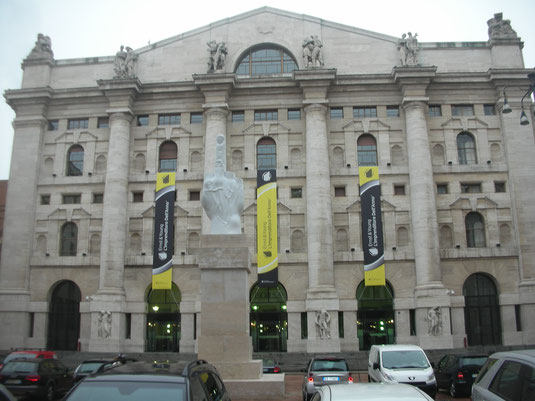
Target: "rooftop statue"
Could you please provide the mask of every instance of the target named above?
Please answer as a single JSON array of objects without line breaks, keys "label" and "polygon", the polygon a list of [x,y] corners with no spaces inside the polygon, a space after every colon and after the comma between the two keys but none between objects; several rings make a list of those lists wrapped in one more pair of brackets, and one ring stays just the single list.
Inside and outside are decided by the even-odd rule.
[{"label": "rooftop statue", "polygon": [[516,32],[512,29],[511,25],[510,20],[503,20],[503,13],[496,13],[493,18],[487,21],[488,29],[489,39],[513,39],[518,38]]},{"label": "rooftop statue", "polygon": [[135,78],[134,68],[134,64],[137,59],[137,56],[131,47],[127,47],[125,52],[125,47],[121,45],[119,50],[116,54],[114,62],[114,70],[115,74],[114,79],[124,79]]},{"label": "rooftop statue", "polygon": [[53,59],[54,54],[51,48],[51,40],[49,36],[46,36],[41,33],[39,33],[36,41],[34,47],[30,53],[27,58],[30,59]]},{"label": "rooftop statue", "polygon": [[418,55],[419,47],[417,38],[418,34],[417,33],[413,36],[411,32],[408,32],[408,34],[403,34],[401,39],[398,42],[398,48],[400,60],[403,67],[410,66],[417,66],[418,62],[417,55]]},{"label": "rooftop statue", "polygon": [[323,54],[322,49],[323,45],[317,35],[312,35],[309,37],[304,39],[302,44],[303,50],[303,57],[305,68],[319,68],[324,66]]},{"label": "rooftop statue", "polygon": [[201,200],[202,205],[207,215],[211,221],[211,228],[210,233],[218,235],[225,234],[241,234],[241,216],[244,204],[243,195],[243,183],[241,179],[236,177],[234,173],[226,171],[226,140],[224,135],[219,134],[216,139],[216,152],[215,171],[205,175]]},{"label": "rooftop statue", "polygon": [[214,40],[207,42],[209,55],[208,64],[208,72],[221,71],[224,69],[224,65],[225,61],[228,51],[225,42],[218,43]]}]

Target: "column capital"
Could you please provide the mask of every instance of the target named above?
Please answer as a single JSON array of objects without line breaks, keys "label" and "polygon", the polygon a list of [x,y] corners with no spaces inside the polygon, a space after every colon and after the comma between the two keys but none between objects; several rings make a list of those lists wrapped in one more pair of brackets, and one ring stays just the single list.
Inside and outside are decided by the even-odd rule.
[{"label": "column capital", "polygon": [[8,90],[4,93],[5,100],[15,112],[18,118],[22,116],[43,116],[46,112],[49,103],[53,96],[54,92],[52,88],[48,87],[41,87],[43,88]]},{"label": "column capital", "polygon": [[432,67],[394,67],[391,75],[394,81],[401,89],[403,97],[403,101],[404,103],[406,97],[408,102],[412,100],[410,98],[426,98],[426,90],[429,84],[436,75],[437,67]]},{"label": "column capital", "polygon": [[205,96],[205,103],[204,108],[211,107],[227,107],[228,98],[235,85],[236,78],[235,74],[227,74],[216,73],[212,74],[194,74],[193,77],[194,83]]},{"label": "column capital", "polygon": [[297,70],[293,72],[293,80],[298,83],[303,90],[304,98],[304,104],[318,103],[326,103],[328,89],[332,84],[336,78],[336,69],[312,69],[308,70]]},{"label": "column capital", "polygon": [[126,110],[132,114],[133,106],[136,96],[142,91],[142,83],[136,78],[132,79],[124,79],[102,80],[98,80],[97,82],[99,89],[103,91],[109,102],[109,108],[108,113],[114,112],[115,109],[118,112],[123,112]]}]

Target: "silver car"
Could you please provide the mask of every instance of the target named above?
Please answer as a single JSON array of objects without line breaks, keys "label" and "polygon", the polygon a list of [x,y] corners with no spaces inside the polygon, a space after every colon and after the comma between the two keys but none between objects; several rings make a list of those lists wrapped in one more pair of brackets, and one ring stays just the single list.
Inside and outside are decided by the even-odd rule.
[{"label": "silver car", "polygon": [[493,353],[482,368],[472,387],[472,401],[530,401],[535,400],[535,349]]},{"label": "silver car", "polygon": [[308,401],[316,391],[317,388],[325,385],[347,383],[353,383],[353,379],[350,371],[345,359],[336,357],[321,357],[311,359],[304,370],[306,373],[303,380],[302,391],[304,401]]},{"label": "silver car", "polygon": [[433,399],[423,391],[416,387],[407,384],[395,383],[357,383],[353,384],[349,384],[332,386],[328,385],[320,387],[317,390],[311,401],[404,401],[432,401]]}]

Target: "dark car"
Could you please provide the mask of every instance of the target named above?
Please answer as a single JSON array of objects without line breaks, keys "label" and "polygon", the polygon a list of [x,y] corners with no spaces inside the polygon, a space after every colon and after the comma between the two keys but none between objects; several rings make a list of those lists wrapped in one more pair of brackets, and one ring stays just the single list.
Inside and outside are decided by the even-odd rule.
[{"label": "dark car", "polygon": [[303,380],[302,388],[303,400],[308,401],[314,394],[316,390],[316,387],[328,384],[353,383],[353,378],[346,360],[342,358],[332,357],[328,357],[326,358],[314,358],[309,361],[306,368],[304,370],[306,373]]},{"label": "dark car", "polygon": [[263,373],[281,373],[281,369],[277,361],[273,358],[264,358],[262,359],[263,363]]},{"label": "dark car", "polygon": [[448,390],[452,398],[464,395],[470,395],[472,386],[477,375],[488,357],[485,355],[459,355],[449,354],[442,357],[435,369],[435,374],[438,388]]},{"label": "dark car", "polygon": [[23,359],[21,358],[30,359],[36,358],[40,359],[44,359],[57,358],[57,357],[54,351],[34,350],[18,350],[10,353],[5,357],[2,363],[0,363],[0,370],[4,364],[11,360],[16,359]]},{"label": "dark car", "polygon": [[68,392],[62,401],[136,401],[159,400],[188,401],[192,400],[221,401],[230,401],[230,397],[215,367],[202,360],[198,360],[187,364],[183,369],[178,363],[161,363],[133,362],[110,367],[99,373],[91,375],[80,381]]},{"label": "dark car", "polygon": [[72,373],[59,361],[55,359],[14,359],[7,362],[0,371],[0,383],[4,384],[15,396],[29,396],[44,399],[48,401],[52,401],[58,396],[67,392],[73,384]]},{"label": "dark car", "polygon": [[17,401],[17,399],[12,394],[4,385],[0,384],[0,401]]},{"label": "dark car", "polygon": [[100,369],[106,364],[110,363],[110,359],[89,359],[91,360],[86,360],[80,363],[76,368],[73,373],[73,379],[75,383],[87,376],[96,372]]}]

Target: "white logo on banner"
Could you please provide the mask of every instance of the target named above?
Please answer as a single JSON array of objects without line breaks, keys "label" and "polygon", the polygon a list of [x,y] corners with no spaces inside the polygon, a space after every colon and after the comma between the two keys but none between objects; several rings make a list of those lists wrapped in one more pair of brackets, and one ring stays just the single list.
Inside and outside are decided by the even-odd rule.
[{"label": "white logo on banner", "polygon": [[271,180],[272,176],[271,172],[269,171],[262,173],[262,178],[265,182],[269,182]]},{"label": "white logo on banner", "polygon": [[160,260],[166,260],[167,256],[167,253],[165,252],[160,252],[158,255]]},{"label": "white logo on banner", "polygon": [[369,251],[370,255],[375,256],[379,255],[378,254],[378,249],[374,247],[370,248]]}]

